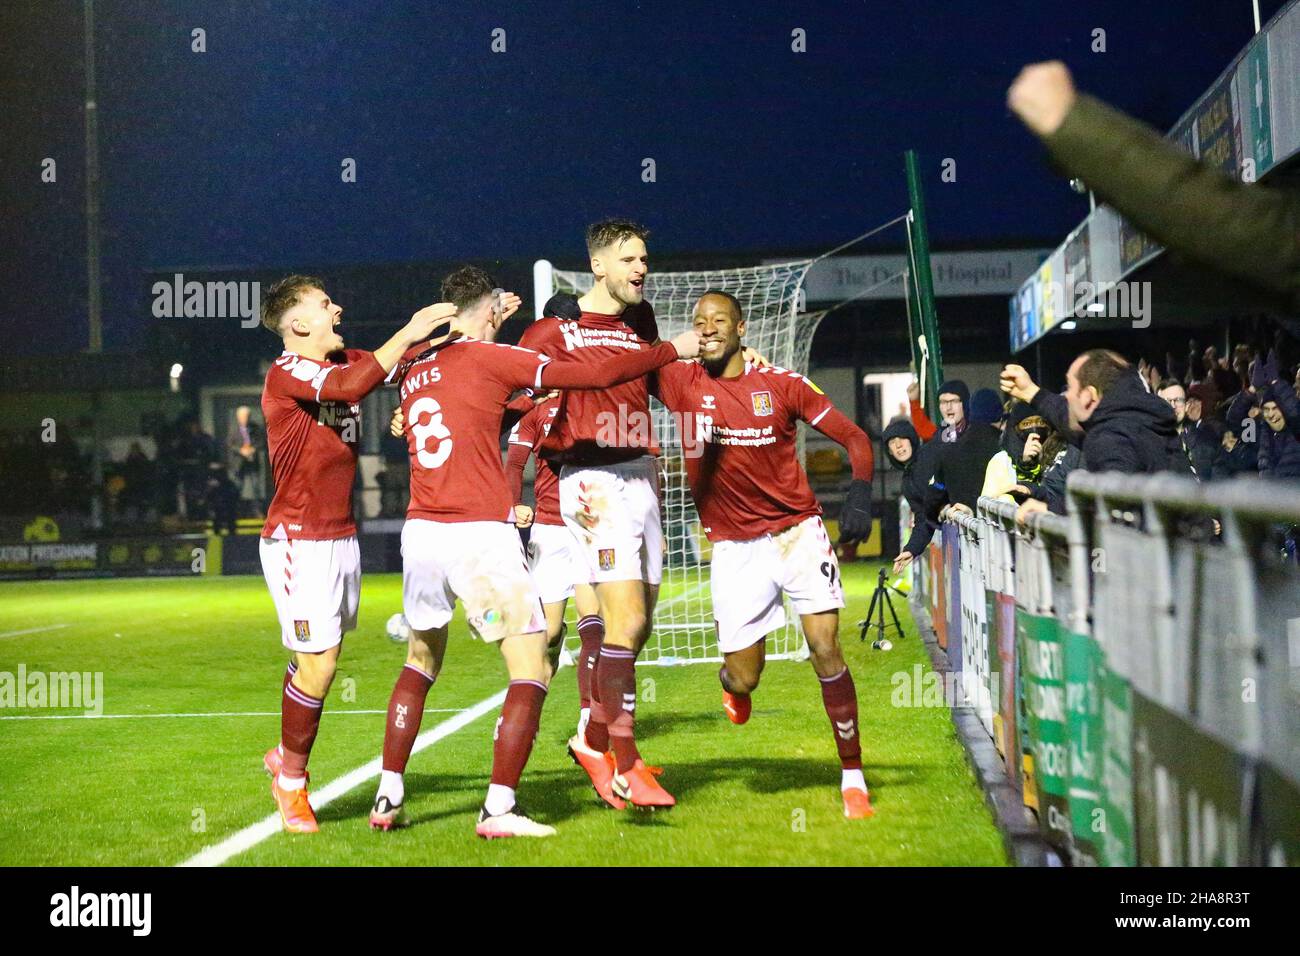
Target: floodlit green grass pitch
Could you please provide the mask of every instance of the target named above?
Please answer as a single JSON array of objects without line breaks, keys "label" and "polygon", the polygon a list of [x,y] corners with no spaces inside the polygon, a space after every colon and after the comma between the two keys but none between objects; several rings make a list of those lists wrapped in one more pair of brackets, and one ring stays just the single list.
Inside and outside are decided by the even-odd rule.
[{"label": "floodlit green grass pitch", "polygon": [[[885,654],[859,642],[854,621],[864,615],[876,566],[844,567],[849,604],[840,629],[858,689],[867,775],[878,815],[852,824],[841,816],[838,764],[815,677],[808,662],[770,662],[747,726],[733,727],[721,711],[715,665],[639,668],[638,731],[648,761],[665,765],[664,783],[681,801],[671,812],[647,815],[603,809],[563,747],[577,719],[574,670],[557,675],[519,795],[526,810],[560,830],[550,840],[481,841],[472,828],[490,771],[495,707],[414,756],[407,774],[407,807],[415,825],[389,834],[370,832],[366,820],[376,781],[368,779],[320,810],[321,832],[314,836],[270,835],[231,857],[228,865],[1002,865],[1007,860],[945,710],[891,707],[891,675],[926,660],[902,601],[895,599],[910,633]],[[0,672],[102,672],[104,716],[87,718],[73,709],[0,708],[0,864],[169,865],[183,862],[275,812],[260,755],[278,739],[280,682],[285,659],[263,580],[246,578],[0,583]],[[314,792],[379,756],[387,700],[405,652],[383,635],[384,620],[401,606],[399,575],[365,576],[359,630],[348,637],[311,763]],[[472,640],[458,616],[441,677],[430,695],[422,732],[501,691],[506,677],[497,651]]]}]

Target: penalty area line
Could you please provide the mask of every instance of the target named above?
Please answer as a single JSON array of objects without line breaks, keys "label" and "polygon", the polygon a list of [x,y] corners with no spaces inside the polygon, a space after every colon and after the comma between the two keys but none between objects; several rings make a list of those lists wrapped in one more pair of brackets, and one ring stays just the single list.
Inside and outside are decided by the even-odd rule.
[{"label": "penalty area line", "polygon": [[[281,820],[278,811],[216,843],[177,865],[181,867],[216,867],[281,831]],[[507,693],[504,689],[423,733],[416,738],[411,752],[412,756],[463,728],[501,705]],[[317,811],[380,773],[382,766],[382,755],[334,780],[311,795],[312,808]]]}]

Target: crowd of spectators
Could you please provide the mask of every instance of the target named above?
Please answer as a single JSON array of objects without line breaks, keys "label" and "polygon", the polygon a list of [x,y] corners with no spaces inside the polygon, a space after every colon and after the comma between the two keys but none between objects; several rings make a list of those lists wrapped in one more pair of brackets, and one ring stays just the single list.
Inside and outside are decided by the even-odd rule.
[{"label": "crowd of spectators", "polygon": [[[1268,346],[1239,345],[1230,359],[1192,343],[1186,363],[1176,363],[1166,354],[1163,367],[1141,357],[1135,365],[1115,351],[1096,349],[1082,353],[1070,364],[1062,393],[1039,387],[1021,365],[1009,364],[1000,372],[999,392],[985,387],[972,393],[964,381],[944,382],[937,395],[941,424],[930,422],[912,385],[909,407],[884,430],[886,456],[903,474],[902,490],[915,518],[912,532],[894,562],[898,572],[923,551],[940,522],[955,512],[973,513],[981,495],[1015,501],[1020,522],[1032,511],[1065,512],[1065,481],[1073,469],[1131,474],[1176,473],[1207,483],[1251,475],[1263,480],[1300,481],[1300,368],[1282,364],[1289,340],[1280,330]],[[1294,558],[1296,529],[1283,529],[1287,552]]]},{"label": "crowd of spectators", "polygon": [[84,419],[73,426],[57,423],[51,431],[0,432],[0,486],[7,490],[0,503],[0,514],[21,517],[48,515],[77,516],[110,530],[153,527],[170,520],[212,522],[218,533],[233,533],[239,517],[261,517],[264,513],[266,447],[264,433],[244,406],[235,413],[224,447],[205,431],[197,418],[191,415],[158,424],[131,442],[124,456],[115,461],[107,443],[101,445],[98,482],[92,424]]}]

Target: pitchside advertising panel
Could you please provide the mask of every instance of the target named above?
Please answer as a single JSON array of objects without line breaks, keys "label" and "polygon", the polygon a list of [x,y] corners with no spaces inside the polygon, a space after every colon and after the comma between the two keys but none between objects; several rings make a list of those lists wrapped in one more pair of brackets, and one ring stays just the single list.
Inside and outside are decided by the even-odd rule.
[{"label": "pitchside advertising panel", "polygon": [[80,518],[43,515],[24,519],[0,521],[0,579],[175,575],[210,573],[220,570],[219,555],[213,568],[213,551],[207,534],[145,535],[99,539],[93,537]]}]

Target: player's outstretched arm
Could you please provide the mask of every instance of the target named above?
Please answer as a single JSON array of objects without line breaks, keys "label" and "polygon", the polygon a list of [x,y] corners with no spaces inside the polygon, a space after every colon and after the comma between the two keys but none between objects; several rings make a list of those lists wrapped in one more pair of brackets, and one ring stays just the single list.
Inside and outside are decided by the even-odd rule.
[{"label": "player's outstretched arm", "polygon": [[661,343],[651,348],[616,356],[594,366],[580,361],[568,360],[550,362],[540,370],[540,385],[550,388],[601,389],[631,381],[678,360],[695,358],[699,352],[699,334],[692,329],[674,338],[671,342]]},{"label": "player's outstretched arm", "polygon": [[874,474],[874,457],[870,439],[865,432],[834,407],[829,407],[810,425],[845,448],[850,460],[852,477],[839,520],[841,542],[864,540],[870,536],[872,524],[872,481]]},{"label": "player's outstretched arm", "polygon": [[[406,350],[431,338],[437,330],[448,327],[456,313],[456,307],[451,303],[437,303],[425,307],[416,312],[405,326],[374,352],[375,358],[384,369],[386,374],[394,368]],[[444,334],[438,341],[430,344],[438,344],[448,338],[449,334]]]}]

